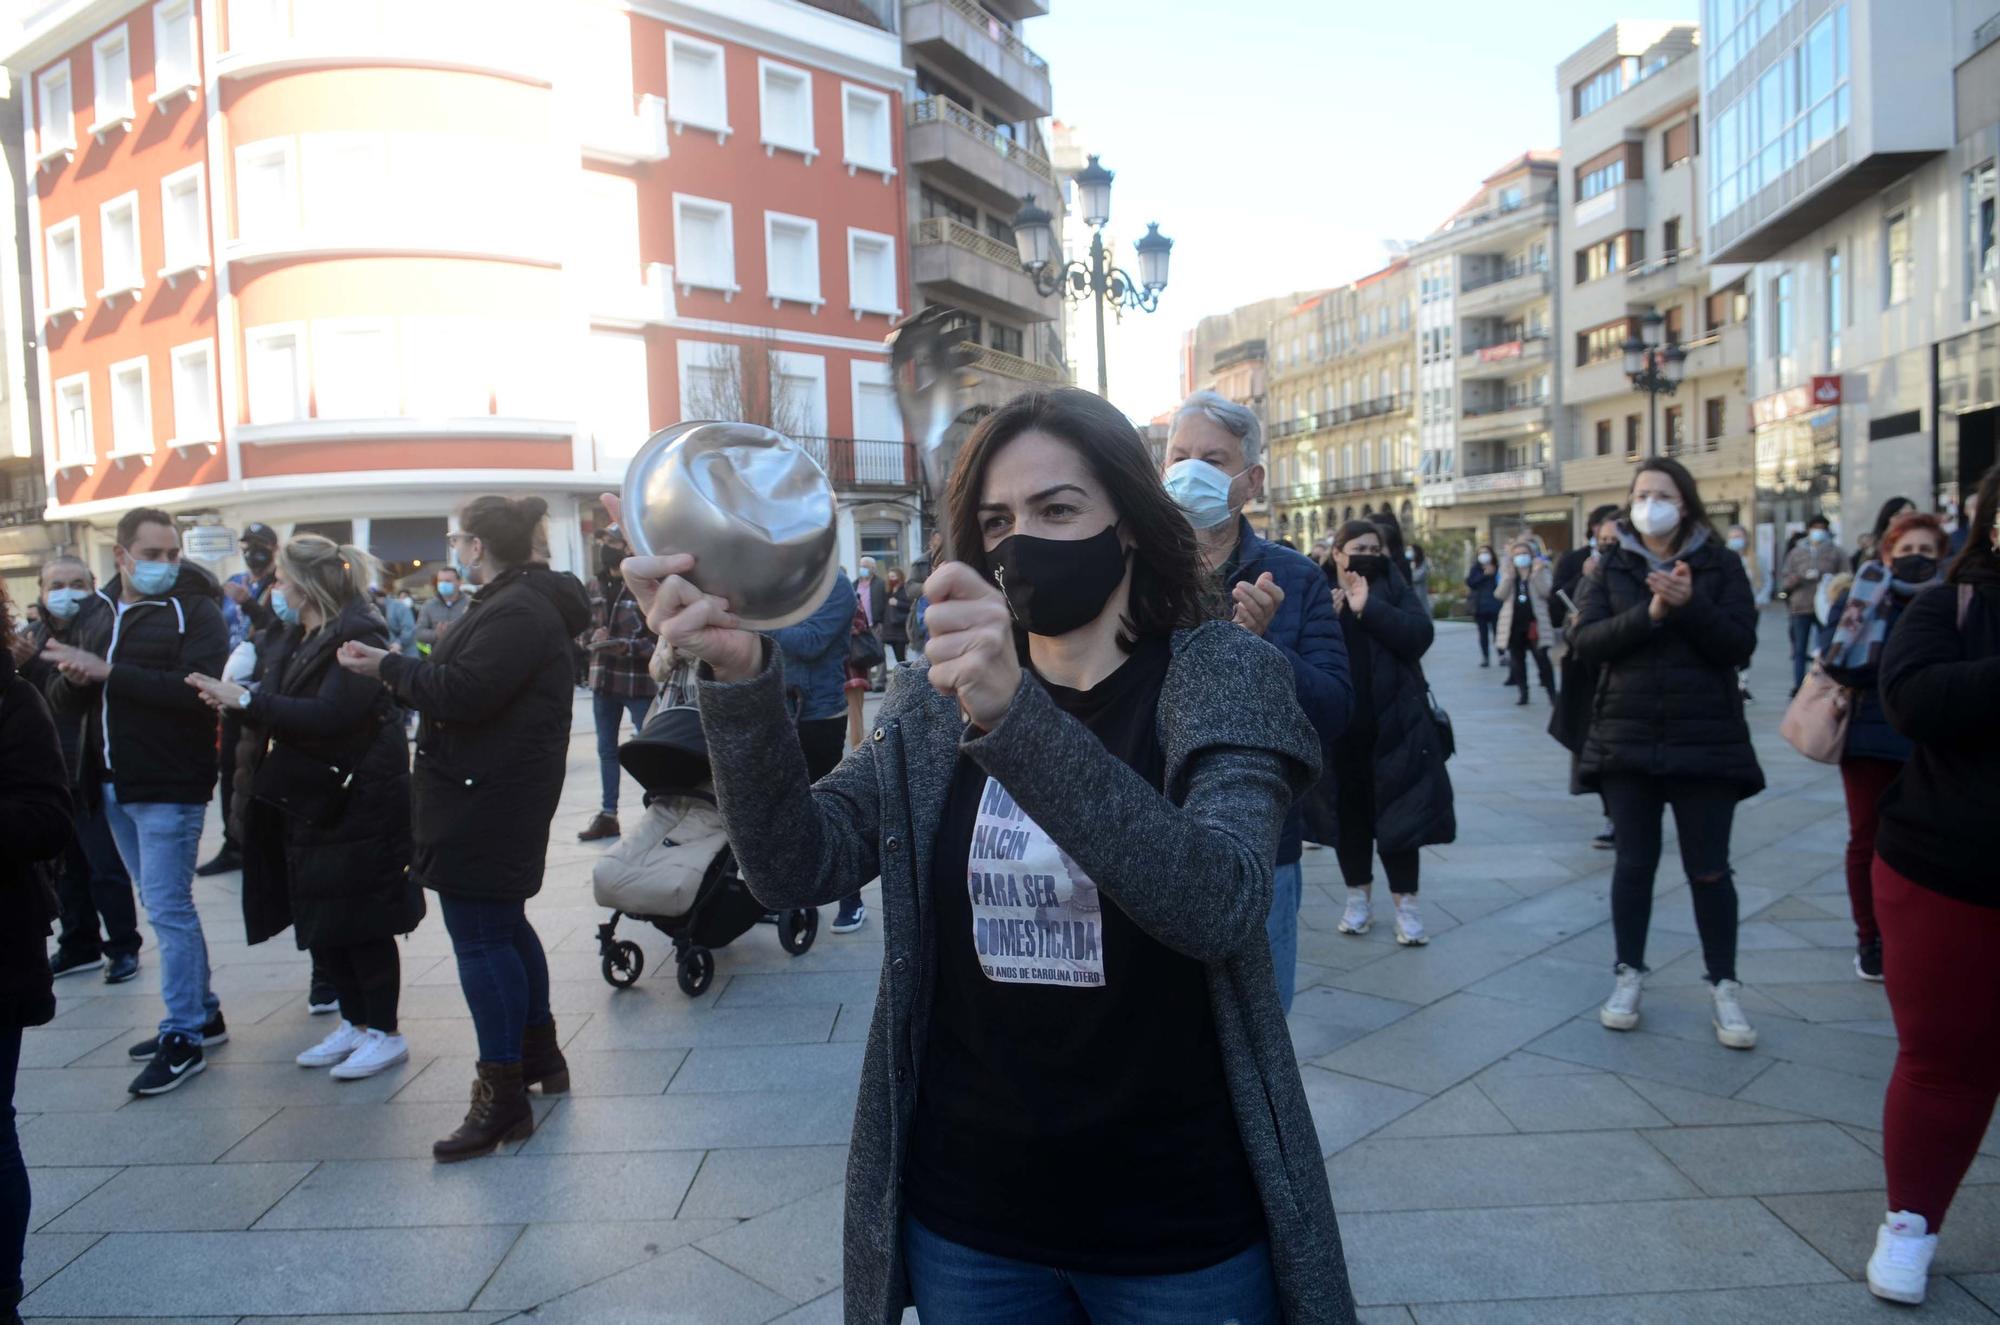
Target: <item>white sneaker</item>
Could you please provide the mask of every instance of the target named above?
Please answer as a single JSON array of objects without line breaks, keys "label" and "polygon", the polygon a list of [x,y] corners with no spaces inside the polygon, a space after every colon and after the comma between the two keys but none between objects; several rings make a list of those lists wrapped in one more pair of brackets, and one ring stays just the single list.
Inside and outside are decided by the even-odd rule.
[{"label": "white sneaker", "polygon": [[374,1075],[407,1061],[409,1055],[406,1039],[400,1035],[389,1035],[373,1028],[363,1032],[360,1044],[346,1059],[332,1069],[331,1076],[340,1080],[358,1080]]},{"label": "white sneaker", "polygon": [[1600,1021],[1606,1028],[1619,1031],[1630,1031],[1639,1025],[1644,972],[1621,963],[1616,966],[1616,981],[1613,992],[1600,1009]]},{"label": "white sneaker", "polygon": [[361,1045],[364,1035],[362,1031],[343,1019],[335,1030],[313,1047],[297,1055],[295,1061],[299,1066],[309,1068],[330,1067],[343,1061]]},{"label": "white sneaker", "polygon": [[1722,980],[1713,985],[1714,1012],[1713,1021],[1719,1042],[1727,1047],[1748,1050],[1757,1044],[1757,1033],[1748,1021],[1741,1008],[1739,1000],[1741,984],[1734,980]]},{"label": "white sneaker", "polygon": [[1877,1297],[1888,1301],[1916,1305],[1925,1301],[1928,1271],[1936,1250],[1937,1235],[1928,1233],[1925,1218],[1912,1212],[1889,1212],[1878,1229],[1875,1250],[1867,1265],[1867,1278],[1870,1291]]},{"label": "white sneaker", "polygon": [[1406,946],[1421,946],[1428,943],[1428,937],[1425,932],[1418,898],[1413,894],[1402,894],[1395,897],[1395,937],[1398,944]]},{"label": "white sneaker", "polygon": [[1349,888],[1346,909],[1337,927],[1339,933],[1355,935],[1365,935],[1372,925],[1372,908],[1369,888]]}]

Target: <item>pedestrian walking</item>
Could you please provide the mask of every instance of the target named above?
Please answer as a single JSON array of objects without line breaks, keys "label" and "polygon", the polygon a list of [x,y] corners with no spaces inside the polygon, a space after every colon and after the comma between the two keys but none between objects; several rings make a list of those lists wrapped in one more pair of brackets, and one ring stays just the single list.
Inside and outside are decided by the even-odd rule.
[{"label": "pedestrian walking", "polygon": [[1829,679],[1849,689],[1849,717],[1839,764],[1850,827],[1844,863],[1851,911],[1856,930],[1855,970],[1862,980],[1883,980],[1883,947],[1871,897],[1879,801],[1909,759],[1911,743],[1892,727],[1882,708],[1878,685],[1881,653],[1910,601],[1940,581],[1946,537],[1940,520],[1911,506],[1891,522],[1879,544],[1887,561],[1867,562],[1856,572],[1854,587],[1836,603],[1837,623],[1833,638],[1818,661]]},{"label": "pedestrian walking", "polygon": [[887,652],[881,648],[883,625],[887,614],[886,585],[879,575],[879,568],[874,557],[865,556],[859,559],[855,583],[857,605],[868,633],[875,642],[879,656],[868,669],[867,690],[881,691],[886,683],[878,673]]},{"label": "pedestrian walking", "polygon": [[890,673],[906,663],[908,654],[911,601],[901,568],[892,568],[887,572],[879,637],[885,649],[885,666]]},{"label": "pedestrian walking", "polygon": [[372,562],[365,552],[313,534],[297,535],[279,551],[271,604],[286,628],[271,635],[262,683],[257,689],[196,673],[186,679],[214,709],[241,714],[254,777],[242,808],[244,909],[249,943],[256,944],[291,926],[298,946],[333,985],[342,1021],[330,1034],[295,1058],[300,1067],[329,1068],[337,1080],[365,1079],[408,1060],[408,1046],[397,1024],[401,977],[397,936],[413,932],[426,913],[422,892],[411,878],[409,755],[398,708],[383,687],[336,665],[338,649],[350,641],[386,650],[389,630],[367,591]]},{"label": "pedestrian walking", "polygon": [[[721,806],[747,882],[774,909],[826,903],[880,870],[888,918],[878,1027],[865,1059],[847,1188],[845,1318],[852,1325],[897,1321],[908,1303],[932,1321],[1234,1319],[1314,1325],[1355,1320],[1326,1176],[1275,985],[1265,930],[1273,858],[1290,801],[1317,774],[1318,744],[1282,654],[1230,622],[1203,621],[1208,594],[1194,539],[1128,419],[1092,394],[1063,390],[1024,395],[982,420],[959,455],[947,497],[959,560],[929,574],[930,665],[894,688],[870,740],[813,790],[786,734],[782,673],[760,641],[685,579],[691,557],[661,556],[627,572],[658,586],[650,617],[666,641],[707,664],[699,701]],[[1061,1200],[993,1156],[1028,1156],[1064,1178]]]},{"label": "pedestrian walking", "polygon": [[[72,832],[68,771],[52,717],[37,688],[17,673],[12,650],[0,650],[0,1321],[18,1325],[26,1235],[31,1222],[32,1191],[15,1124],[14,1096],[25,1028],[49,1023],[56,1012],[52,974],[44,947],[58,908],[53,874]],[[0,588],[0,638],[13,639],[16,625],[12,604]]]},{"label": "pedestrian walking", "polygon": [[642,728],[659,687],[649,671],[658,640],[648,628],[630,588],[625,584],[621,567],[630,550],[622,531],[614,525],[599,539],[596,551],[597,573],[586,586],[590,615],[588,630],[578,638],[591,655],[588,682],[591,692],[601,790],[600,810],[577,836],[583,843],[615,838],[621,835],[618,814],[622,771],[617,757],[622,724],[628,714],[635,736]]},{"label": "pedestrian walking", "polygon": [[[843,742],[843,729],[852,727],[848,695],[858,700],[863,691],[849,688],[846,661],[855,610],[855,589],[844,573],[836,570],[834,583],[822,605],[807,620],[767,633],[782,655],[797,738],[805,760],[808,779],[816,783],[837,767],[847,750],[859,744],[858,737]],[[836,934],[856,933],[866,922],[866,910],[858,890],[840,898],[831,928]]]},{"label": "pedestrian walking", "polygon": [[1499,574],[1496,555],[1491,545],[1480,545],[1465,579],[1472,611],[1476,623],[1482,668],[1490,667],[1492,646],[1500,610],[1499,600],[1496,594]]},{"label": "pedestrian walking", "polygon": [[450,541],[469,582],[480,587],[472,607],[425,661],[349,640],[337,655],[342,667],[383,681],[400,701],[421,711],[413,776],[413,874],[418,883],[436,893],[477,1037],[479,1057],[470,1108],[458,1131],[434,1144],[434,1158],[447,1162],[481,1156],[534,1130],[527,1089],[539,1083],[546,1094],[567,1091],[570,1081],[550,1006],[547,958],[524,906],[541,888],[550,827],[561,794],[573,707],[571,653],[574,638],[590,620],[590,603],[575,577],[552,571],[536,555],[548,509],[542,497],[481,496],[461,507]]},{"label": "pedestrian walking", "polygon": [[1815,515],[1809,522],[1805,537],[1787,553],[1779,578],[1780,587],[1786,595],[1794,676],[1794,695],[1803,681],[1808,662],[1814,651],[1820,627],[1816,614],[1816,592],[1822,580],[1840,573],[1846,568],[1846,557],[1831,537],[1829,520],[1823,515]]},{"label": "pedestrian walking", "polygon": [[85,791],[100,796],[117,850],[137,887],[159,943],[164,1013],[157,1036],[131,1046],[129,1056],[148,1064],[130,1086],[132,1094],[152,1097],[178,1088],[206,1069],[203,1046],[223,1043],[228,1033],[211,983],[207,947],[191,889],[206,806],[216,786],[218,729],[214,714],[184,682],[188,673],[218,674],[230,651],[215,580],[183,558],[179,532],[172,515],[140,506],[122,516],[114,533],[117,576],[98,593],[106,609],[94,613],[74,644],[49,643],[43,654],[60,668],[64,682],[51,688],[61,707],[85,711]]},{"label": "pedestrian walking", "polygon": [[[55,979],[101,970],[106,984],[122,984],[137,977],[142,943],[132,882],[113,840],[101,799],[83,786],[84,713],[73,708],[53,715],[69,778],[73,830],[58,873],[59,921],[56,951],[47,958]],[[42,654],[48,642],[74,642],[96,626],[87,619],[110,609],[96,595],[96,578],[79,558],[54,557],[40,569],[40,612],[32,629],[9,635],[13,660],[21,677],[46,696],[51,685],[64,685],[59,669]]]},{"label": "pedestrian walking", "polygon": [[[1301,555],[1257,537],[1241,509],[1261,496],[1264,479],[1261,426],[1255,412],[1210,390],[1191,395],[1174,415],[1164,459],[1163,484],[1192,525],[1204,567],[1228,601],[1234,623],[1278,648],[1292,668],[1296,699],[1315,728],[1323,751],[1346,727],[1355,701],[1344,642],[1321,569]],[[1289,1013],[1295,992],[1299,910],[1302,903],[1303,802],[1294,802],[1286,817],[1274,865],[1272,904],[1266,927],[1281,1006]]]},{"label": "pedestrian walking", "polygon": [[1730,526],[1725,532],[1725,545],[1737,555],[1751,586],[1754,602],[1760,607],[1769,600],[1770,591],[1766,575],[1752,546],[1748,530],[1740,524]]},{"label": "pedestrian walking", "polygon": [[1620,1032],[1637,1027],[1663,812],[1672,807],[1712,996],[1714,1029],[1721,1044],[1738,1050],[1754,1047],[1757,1034],[1742,1012],[1736,969],[1738,902],[1728,855],[1735,804],[1764,788],[1733,673],[1754,647],[1756,619],[1748,584],[1734,555],[1714,538],[1694,478],[1676,460],[1652,457],[1638,464],[1618,545],[1585,576],[1573,646],[1581,658],[1600,667],[1593,714],[1579,768],[1585,787],[1603,792],[1616,832],[1611,898],[1616,957],[1614,992],[1600,1010],[1601,1024]]},{"label": "pedestrian walking", "polygon": [[[222,608],[232,651],[276,622],[266,600],[273,581],[278,535],[269,525],[259,522],[246,523],[237,543],[247,570],[233,574],[222,581]],[[197,866],[196,877],[212,877],[237,871],[241,866],[240,844],[232,824],[230,810],[234,800],[234,762],[225,755],[220,761],[218,794],[224,839],[215,855]],[[221,751],[235,750],[242,735],[238,715],[221,714]]]},{"label": "pedestrian walking", "polygon": [[1992,825],[2000,819],[2000,646],[2000,466],[1980,481],[1977,517],[1943,584],[1913,599],[1882,650],[1879,697],[1893,727],[1913,743],[1905,770],[1882,797],[1873,876],[1874,907],[1885,941],[1886,989],[1897,1031],[1898,1053],[1884,1104],[1883,1127],[1888,1209],[1866,1271],[1872,1293],[1895,1302],[1921,1303],[1939,1229],[1988,1128],[2000,1090],[2000,875],[1994,864]]},{"label": "pedestrian walking", "polygon": [[1553,708],[1557,698],[1549,645],[1555,634],[1550,610],[1554,570],[1542,552],[1540,542],[1531,536],[1512,541],[1496,592],[1502,606],[1496,634],[1507,642],[1510,683],[1519,688],[1519,705],[1529,704],[1528,658],[1532,657],[1542,686]]},{"label": "pedestrian walking", "polygon": [[1333,842],[1348,896],[1338,932],[1362,936],[1372,927],[1373,856],[1380,858],[1394,906],[1397,943],[1414,947],[1428,942],[1418,899],[1421,846],[1449,843],[1455,838],[1454,802],[1442,739],[1420,663],[1436,635],[1434,621],[1417,608],[1409,587],[1391,566],[1382,532],[1370,521],[1346,522],[1336,533],[1331,561],[1332,599],[1342,628],[1356,699],[1352,718],[1335,743],[1328,772],[1313,793],[1316,801],[1332,804],[1332,813],[1308,818],[1334,823]]}]

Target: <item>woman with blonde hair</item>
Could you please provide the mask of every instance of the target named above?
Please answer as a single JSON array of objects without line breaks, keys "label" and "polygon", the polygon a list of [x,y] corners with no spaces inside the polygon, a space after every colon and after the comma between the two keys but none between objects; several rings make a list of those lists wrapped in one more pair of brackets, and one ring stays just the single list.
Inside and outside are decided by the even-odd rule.
[{"label": "woman with blonde hair", "polygon": [[299,948],[309,950],[338,993],[341,1022],[333,1032],[295,1057],[300,1067],[329,1068],[336,1080],[364,1079],[407,1061],[409,1048],[399,1030],[400,961],[396,938],[413,930],[425,915],[425,900],[408,873],[411,856],[409,756],[396,706],[383,689],[337,665],[337,653],[350,641],[386,648],[390,631],[367,593],[374,563],[361,549],[303,533],[279,548],[270,604],[282,627],[264,635],[261,680],[255,688],[194,673],[187,679],[217,711],[241,713],[248,761],[256,769],[242,813],[244,911],[249,940],[254,945],[292,925]]}]

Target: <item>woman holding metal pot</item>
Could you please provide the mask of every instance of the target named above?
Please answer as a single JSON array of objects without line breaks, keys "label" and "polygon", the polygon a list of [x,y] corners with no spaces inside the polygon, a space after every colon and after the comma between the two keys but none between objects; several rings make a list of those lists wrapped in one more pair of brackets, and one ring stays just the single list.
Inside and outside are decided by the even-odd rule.
[{"label": "woman holding metal pot", "polygon": [[787,732],[781,661],[701,588],[697,558],[670,554],[626,563],[661,638],[703,664],[699,698],[723,816],[750,889],[773,908],[827,904],[880,874],[888,961],[866,1053],[847,1187],[846,1320],[896,1322],[907,1304],[935,1320],[1352,1322],[1354,1312],[1320,1151],[1281,1011],[1264,930],[1275,849],[1290,801],[1318,772],[1319,741],[1294,700],[1291,670],[1277,650],[1213,615],[1193,534],[1128,420],[1093,395],[1065,390],[1024,395],[980,423],[956,461],[946,505],[957,558],[926,575],[928,658],[899,673],[868,740],[814,787]]}]

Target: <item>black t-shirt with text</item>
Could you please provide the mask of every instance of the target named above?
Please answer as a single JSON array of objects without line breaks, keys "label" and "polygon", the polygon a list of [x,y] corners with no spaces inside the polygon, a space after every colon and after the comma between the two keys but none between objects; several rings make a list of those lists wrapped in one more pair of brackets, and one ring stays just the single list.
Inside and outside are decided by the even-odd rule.
[{"label": "black t-shirt with text", "polygon": [[[1111,1274],[1176,1274],[1216,1265],[1265,1239],[1265,1223],[1228,1094],[1203,965],[1148,936],[971,759],[961,757],[937,840],[932,874],[937,956],[935,995],[907,1168],[907,1210],[935,1234],[981,1251],[1062,1269]],[[1156,789],[1164,783],[1165,763],[1155,725],[1170,651],[1164,639],[1145,642],[1115,673],[1088,692],[1044,685],[1056,702]]]}]

